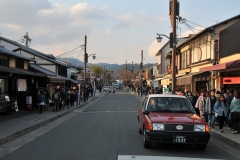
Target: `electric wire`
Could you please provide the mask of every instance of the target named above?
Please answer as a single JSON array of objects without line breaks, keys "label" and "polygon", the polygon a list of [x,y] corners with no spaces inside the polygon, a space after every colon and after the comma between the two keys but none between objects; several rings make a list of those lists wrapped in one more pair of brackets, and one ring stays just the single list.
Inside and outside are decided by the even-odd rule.
[{"label": "electric wire", "polygon": [[82,45],[78,46],[78,47],[71,50],[65,53],[61,54],[55,57],[59,57],[67,54],[83,46],[84,45]]},{"label": "electric wire", "polygon": [[82,50],[83,49],[81,49],[76,59],[71,63],[69,63],[73,65],[76,61],[80,55]]}]

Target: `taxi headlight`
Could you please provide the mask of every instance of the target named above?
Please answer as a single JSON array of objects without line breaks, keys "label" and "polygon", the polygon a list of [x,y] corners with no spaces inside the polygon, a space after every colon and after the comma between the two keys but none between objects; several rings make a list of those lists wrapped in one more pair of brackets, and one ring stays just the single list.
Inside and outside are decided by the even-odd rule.
[{"label": "taxi headlight", "polygon": [[164,124],[154,123],[153,124],[153,130],[159,130],[164,131]]},{"label": "taxi headlight", "polygon": [[194,125],[194,131],[199,132],[205,132],[205,125]]}]

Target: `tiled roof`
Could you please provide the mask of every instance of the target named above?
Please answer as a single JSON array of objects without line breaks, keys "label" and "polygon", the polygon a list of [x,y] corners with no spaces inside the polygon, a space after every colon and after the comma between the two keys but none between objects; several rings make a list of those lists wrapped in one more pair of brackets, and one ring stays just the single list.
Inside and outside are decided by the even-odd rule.
[{"label": "tiled roof", "polygon": [[0,47],[0,54],[4,54],[8,56],[15,57],[26,60],[30,61],[34,61],[35,63],[35,60],[29,58],[14,52],[4,48]]},{"label": "tiled roof", "polygon": [[39,77],[45,77],[48,75],[41,73],[33,72],[23,69],[10,67],[2,66],[0,68],[0,72],[4,72],[17,74],[24,75],[29,75]]}]

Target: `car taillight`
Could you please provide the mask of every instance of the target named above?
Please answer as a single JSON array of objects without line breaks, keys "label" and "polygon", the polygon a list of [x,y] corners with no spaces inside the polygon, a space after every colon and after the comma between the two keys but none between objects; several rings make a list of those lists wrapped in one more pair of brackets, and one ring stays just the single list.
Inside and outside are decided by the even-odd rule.
[{"label": "car taillight", "polygon": [[209,126],[207,125],[205,125],[205,132],[209,132],[210,130]]},{"label": "car taillight", "polygon": [[149,130],[153,130],[153,127],[151,122],[148,122],[146,126],[146,129]]}]

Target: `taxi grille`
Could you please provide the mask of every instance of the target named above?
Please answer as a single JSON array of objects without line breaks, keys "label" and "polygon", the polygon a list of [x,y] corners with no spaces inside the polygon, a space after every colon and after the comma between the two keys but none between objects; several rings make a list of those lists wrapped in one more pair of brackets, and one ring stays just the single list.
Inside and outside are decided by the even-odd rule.
[{"label": "taxi grille", "polygon": [[[175,131],[182,132],[193,132],[194,130],[194,125],[179,124],[165,124],[165,131],[170,132],[177,132]],[[180,130],[177,129],[177,126],[180,126],[178,125],[182,126],[182,129]]]}]

